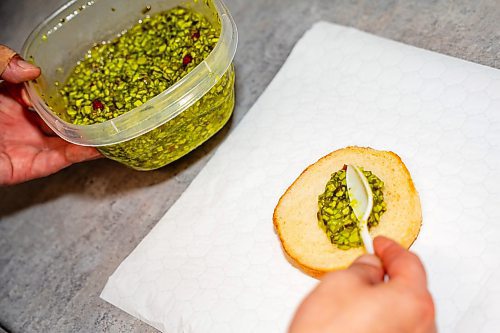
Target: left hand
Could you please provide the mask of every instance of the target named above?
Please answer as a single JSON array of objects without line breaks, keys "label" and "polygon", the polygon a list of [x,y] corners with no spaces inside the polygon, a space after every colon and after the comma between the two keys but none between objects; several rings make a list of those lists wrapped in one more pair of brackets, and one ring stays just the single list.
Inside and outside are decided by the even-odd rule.
[{"label": "left hand", "polygon": [[7,185],[14,184],[49,175],[58,171],[74,163],[97,158],[102,156],[95,148],[75,145],[55,136],[37,114],[28,110],[29,100],[21,82],[37,78],[40,74],[39,68],[25,61],[7,47],[0,45],[0,78],[5,81],[0,81],[0,185]]}]

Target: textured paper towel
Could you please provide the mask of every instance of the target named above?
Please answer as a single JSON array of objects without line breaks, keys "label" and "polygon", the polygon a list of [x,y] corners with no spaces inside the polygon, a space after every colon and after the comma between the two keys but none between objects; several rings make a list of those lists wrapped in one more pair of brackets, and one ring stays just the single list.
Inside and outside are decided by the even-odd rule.
[{"label": "textured paper towel", "polygon": [[349,145],[358,145],[393,151],[400,155],[410,170],[421,198],[424,219],[422,230],[413,248],[424,260],[437,307],[438,324],[441,332],[468,331],[468,326],[481,333],[497,323],[500,304],[489,292],[490,288],[498,294],[497,281],[492,277],[500,273],[500,213],[500,71],[387,40],[352,29],[321,22],[305,34],[271,84],[185,192],[149,234],[111,276],[101,295],[106,300],[164,332],[284,332],[301,299],[317,282],[292,267],[284,257],[272,226],[272,214],[279,197],[303,169],[330,151]]}]

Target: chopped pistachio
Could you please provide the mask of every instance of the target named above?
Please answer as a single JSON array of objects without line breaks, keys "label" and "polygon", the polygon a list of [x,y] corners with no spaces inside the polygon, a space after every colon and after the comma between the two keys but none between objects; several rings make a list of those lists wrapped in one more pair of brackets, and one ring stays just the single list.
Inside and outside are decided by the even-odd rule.
[{"label": "chopped pistachio", "polygon": [[[358,221],[349,203],[349,199],[347,193],[346,174],[345,170],[339,170],[331,175],[331,177],[325,187],[325,191],[318,198],[318,220],[320,225],[325,231],[331,242],[341,249],[347,250],[354,247],[361,247],[362,241],[359,232]],[[367,179],[373,194],[373,209],[368,220],[368,229],[379,224],[382,215],[387,209],[382,190],[385,184],[376,176],[372,172],[362,170]],[[330,207],[336,207],[334,210]]]}]

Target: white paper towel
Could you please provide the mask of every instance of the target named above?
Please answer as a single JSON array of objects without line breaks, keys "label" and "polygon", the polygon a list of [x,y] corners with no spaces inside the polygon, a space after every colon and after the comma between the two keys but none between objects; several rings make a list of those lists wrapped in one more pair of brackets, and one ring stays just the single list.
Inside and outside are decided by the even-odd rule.
[{"label": "white paper towel", "polygon": [[500,305],[496,298],[489,297],[489,290],[499,292],[493,272],[498,275],[500,258],[500,71],[373,36],[353,29],[320,22],[304,35],[268,88],[180,198],[149,234],[110,277],[100,297],[164,332],[240,332],[284,332],[295,309],[304,296],[317,282],[292,267],[284,257],[272,223],[272,214],[279,197],[304,168],[329,152],[348,145],[358,145],[393,151],[400,155],[410,171],[421,197],[424,220],[422,230],[413,248],[425,262],[437,308],[438,326],[442,332],[466,331],[472,324],[476,332],[487,332],[500,312]]}]

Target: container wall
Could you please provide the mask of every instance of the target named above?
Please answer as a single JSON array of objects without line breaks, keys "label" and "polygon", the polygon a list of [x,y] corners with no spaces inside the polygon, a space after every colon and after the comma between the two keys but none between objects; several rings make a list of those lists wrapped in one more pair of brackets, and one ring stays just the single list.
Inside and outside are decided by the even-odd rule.
[{"label": "container wall", "polygon": [[108,158],[118,161],[138,170],[152,170],[163,166],[183,156],[200,145],[221,129],[231,116],[234,106],[234,69],[232,65],[226,73],[210,91],[193,105],[173,119],[159,127],[134,139],[119,144],[99,147],[100,151]]}]

